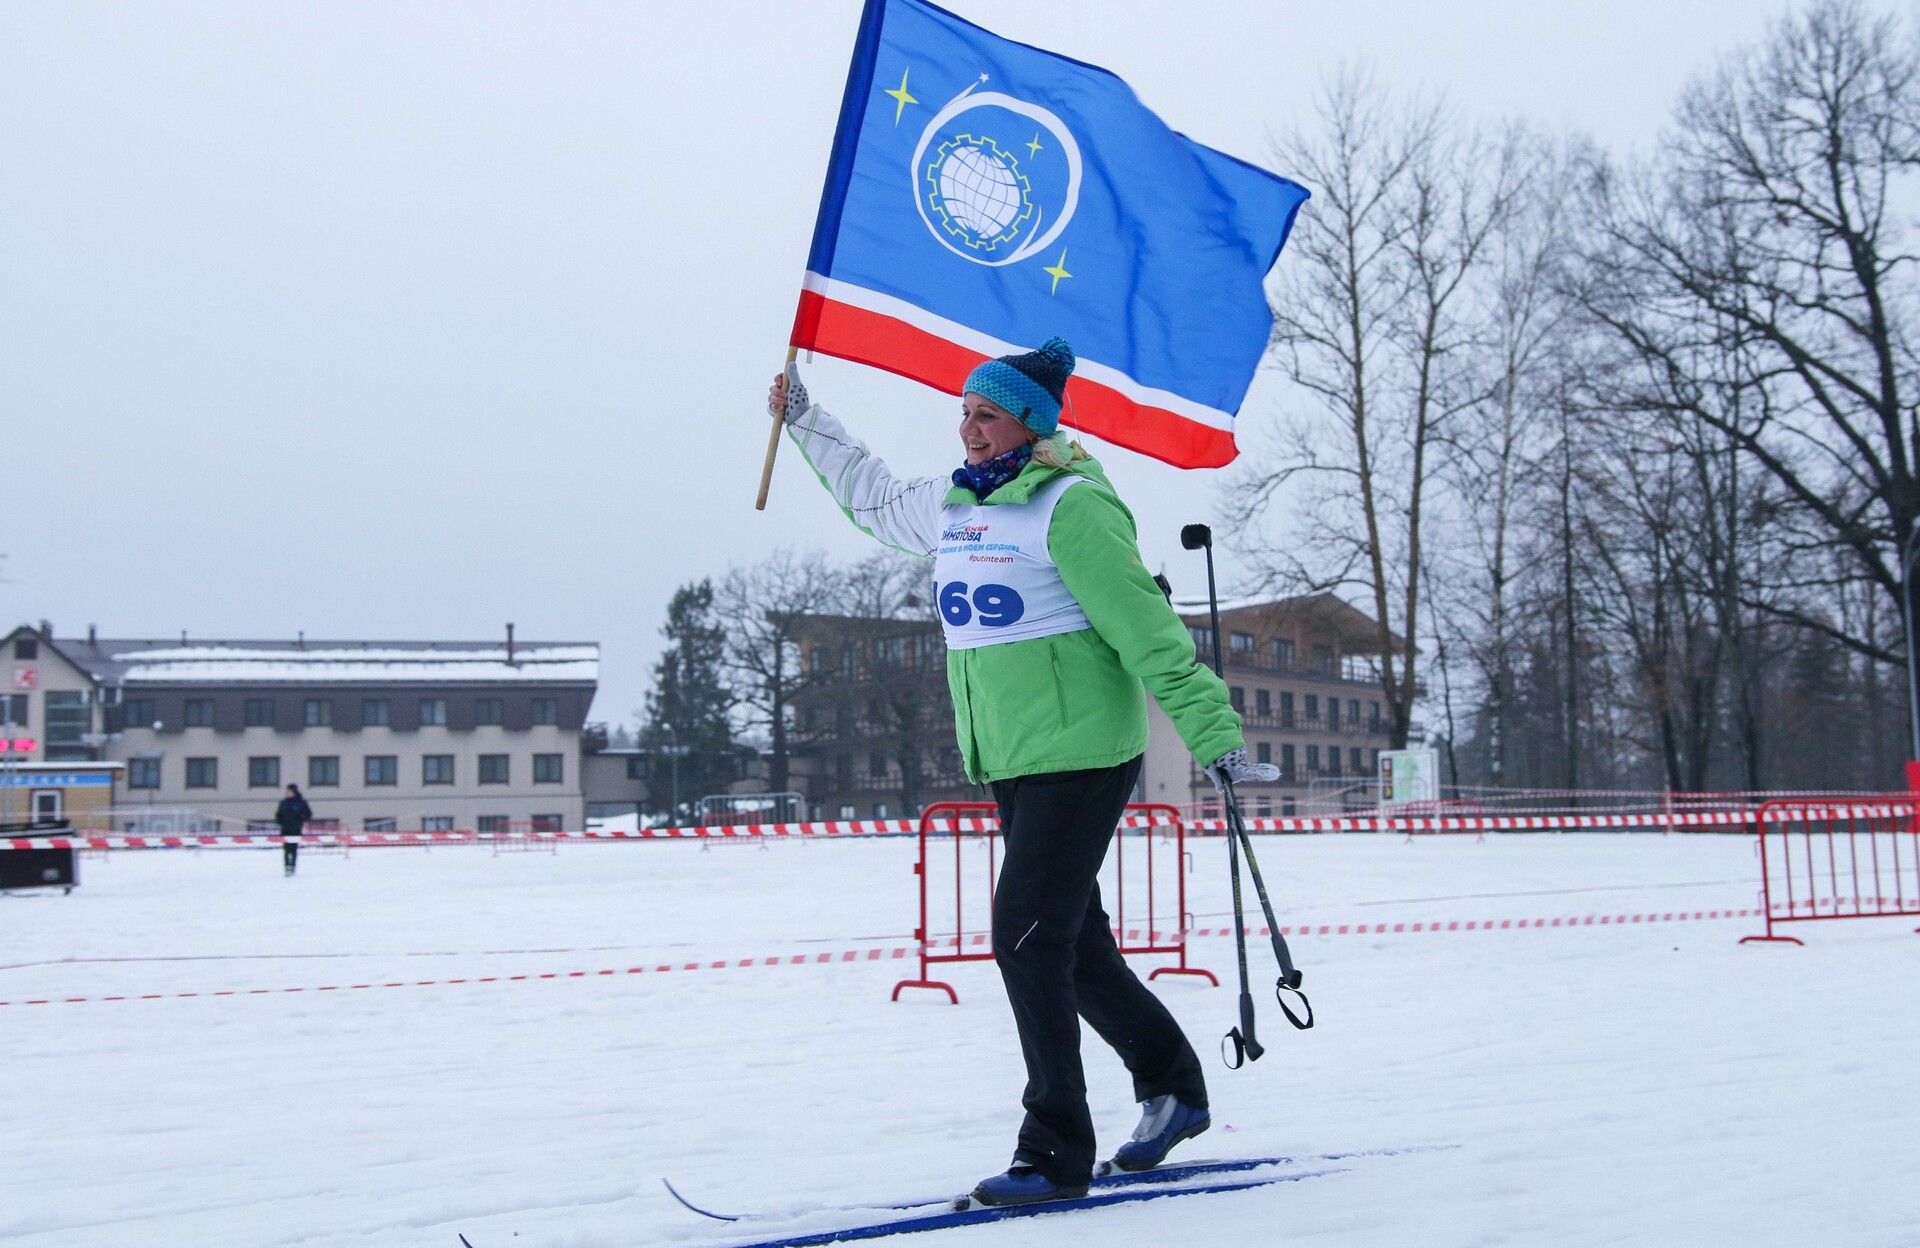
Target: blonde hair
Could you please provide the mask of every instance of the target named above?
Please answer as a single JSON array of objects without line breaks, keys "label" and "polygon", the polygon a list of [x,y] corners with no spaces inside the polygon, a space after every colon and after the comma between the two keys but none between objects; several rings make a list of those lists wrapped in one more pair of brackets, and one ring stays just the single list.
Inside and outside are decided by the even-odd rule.
[{"label": "blonde hair", "polygon": [[1080,444],[1069,440],[1065,433],[1058,432],[1040,438],[1033,444],[1032,462],[1048,468],[1064,468],[1075,462],[1091,458]]}]

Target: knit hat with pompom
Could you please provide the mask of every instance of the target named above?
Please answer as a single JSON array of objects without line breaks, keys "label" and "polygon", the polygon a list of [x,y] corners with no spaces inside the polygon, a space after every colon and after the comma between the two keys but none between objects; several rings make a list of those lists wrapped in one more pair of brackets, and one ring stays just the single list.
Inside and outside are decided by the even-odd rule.
[{"label": "knit hat with pompom", "polygon": [[1033,352],[1006,356],[981,363],[967,378],[962,393],[976,393],[1002,407],[1037,434],[1048,436],[1057,430],[1065,386],[1076,364],[1073,350],[1065,340],[1054,336]]}]

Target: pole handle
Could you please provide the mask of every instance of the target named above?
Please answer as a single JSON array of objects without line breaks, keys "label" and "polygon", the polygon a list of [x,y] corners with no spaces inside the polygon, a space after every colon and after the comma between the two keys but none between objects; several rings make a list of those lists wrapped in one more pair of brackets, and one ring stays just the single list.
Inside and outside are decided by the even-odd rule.
[{"label": "pole handle", "polygon": [[[776,456],[784,423],[783,413],[774,413],[755,505],[756,510],[765,511]],[[787,366],[793,364],[797,358],[798,348],[790,345],[786,359]]]}]

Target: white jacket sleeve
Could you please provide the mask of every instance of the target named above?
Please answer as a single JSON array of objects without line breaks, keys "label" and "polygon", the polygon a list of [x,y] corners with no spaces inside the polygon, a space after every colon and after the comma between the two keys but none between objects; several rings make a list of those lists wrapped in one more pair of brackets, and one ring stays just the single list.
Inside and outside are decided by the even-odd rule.
[{"label": "white jacket sleeve", "polygon": [[892,476],[886,465],[817,403],[787,427],[787,433],[850,520],[863,531],[888,546],[918,556],[933,557],[942,527],[942,505],[950,483],[941,477],[924,477],[902,480]]}]

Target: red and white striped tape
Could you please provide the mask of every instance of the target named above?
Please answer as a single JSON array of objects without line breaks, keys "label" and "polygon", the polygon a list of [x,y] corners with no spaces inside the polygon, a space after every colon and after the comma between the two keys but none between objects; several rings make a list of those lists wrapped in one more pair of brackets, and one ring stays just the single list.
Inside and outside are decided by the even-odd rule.
[{"label": "red and white striped tape", "polygon": [[[50,996],[0,1000],[0,1007],[233,997],[257,997],[309,993],[333,993],[385,989],[597,979],[676,972],[764,967],[864,963],[918,958],[920,943],[890,947],[556,972],[450,977],[440,979],[373,981],[333,985],[81,996]],[[1376,935],[1617,926],[1752,917],[1762,913],[1755,908],[1634,914],[1596,915],[1545,918],[1283,925],[1280,933],[1289,936]],[[928,941],[927,949],[986,945],[991,938],[985,932]],[[1128,940],[1178,938],[1178,933],[1131,929],[1119,935]],[[1232,936],[1232,927],[1191,928],[1188,937],[1211,938]],[[1248,927],[1249,937],[1268,937],[1269,927]]]},{"label": "red and white striped tape", "polygon": [[[1260,817],[1244,820],[1250,832],[1458,832],[1737,827],[1757,822],[1790,823],[1811,819],[1912,817],[1917,807],[1906,803],[1838,803],[1782,809],[1657,814],[1406,817],[1381,816],[1321,817]],[[594,830],[500,834],[453,831],[318,833],[303,837],[302,844],[365,847],[492,843],[498,840],[535,841],[594,841],[868,837],[914,834],[920,829],[917,819],[886,819],[615,830]],[[0,848],[25,849],[39,847],[102,849],[237,848],[280,845],[282,838],[273,832],[226,835],[137,835],[100,832],[61,836],[0,839]],[[937,820],[936,831],[984,832],[997,826],[993,820],[965,818]],[[1186,822],[1190,834],[1224,833],[1225,819],[1207,817]],[[1170,816],[1128,816],[1120,826],[1133,829],[1173,825]]]}]

